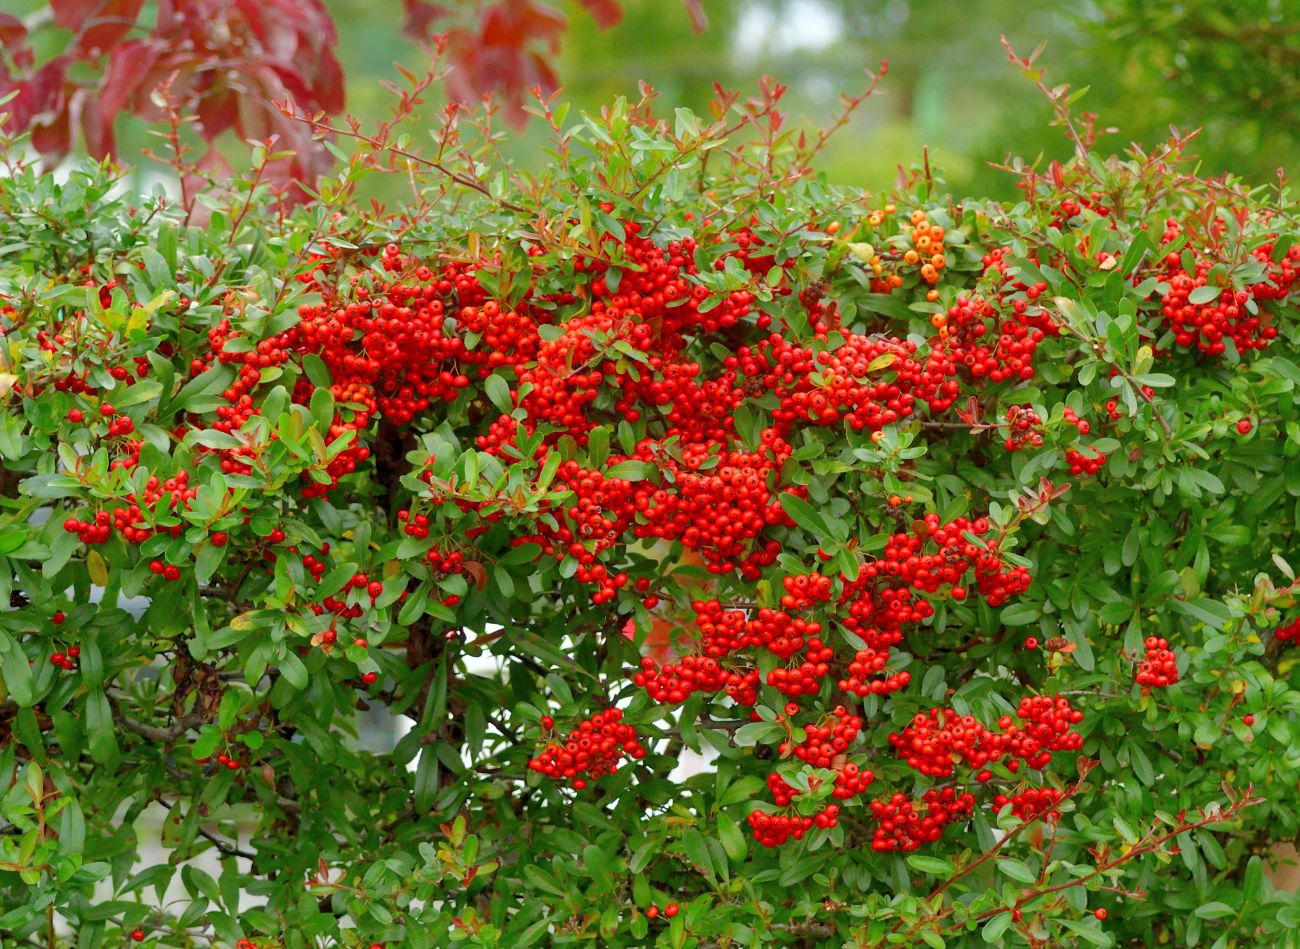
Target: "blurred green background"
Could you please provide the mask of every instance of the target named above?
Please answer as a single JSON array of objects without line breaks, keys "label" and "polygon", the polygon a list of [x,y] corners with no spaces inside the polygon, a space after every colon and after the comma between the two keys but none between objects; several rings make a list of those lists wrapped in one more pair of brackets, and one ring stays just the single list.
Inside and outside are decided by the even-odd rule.
[{"label": "blurred green background", "polygon": [[[1066,158],[1071,151],[1061,130],[1049,127],[1050,109],[1044,97],[1007,57],[998,39],[1004,33],[1022,56],[1047,42],[1039,62],[1049,83],[1089,89],[1076,108],[1097,113],[1100,125],[1118,128],[1099,147],[1120,152],[1132,141],[1154,147],[1167,137],[1170,126],[1203,130],[1193,149],[1206,175],[1233,171],[1259,183],[1276,182],[1277,168],[1300,166],[1300,0],[863,0],[701,0],[711,24],[696,34],[681,0],[621,0],[626,15],[615,29],[600,30],[578,0],[552,0],[570,19],[556,67],[576,108],[592,110],[620,95],[636,96],[638,80],[647,80],[662,93],[665,107],[685,105],[702,112],[715,82],[749,92],[763,73],[789,84],[785,105],[792,123],[816,128],[838,114],[838,92],[862,89],[865,70],[888,58],[889,78],[826,152],[821,165],[834,180],[879,191],[891,187],[899,165],[911,166],[926,145],[954,191],[998,197],[1011,195],[1011,177],[988,166],[1011,155]],[[380,81],[397,78],[394,62],[421,73],[428,62],[419,45],[401,35],[402,0],[323,0],[337,21],[350,110],[369,126],[386,112],[389,98]],[[535,125],[510,136],[506,151],[524,166],[546,163],[544,134]],[[149,140],[141,122],[121,122],[121,156],[132,163]],[[36,0],[0,0],[23,14],[44,5]],[[448,0],[454,16],[472,16],[476,4]],[[431,101],[426,124],[435,125]]]},{"label": "blurred green background", "polygon": [[[1097,113],[1100,125],[1119,129],[1101,140],[1106,151],[1123,150],[1132,140],[1149,146],[1165,141],[1171,126],[1203,130],[1193,149],[1205,173],[1236,172],[1258,183],[1275,182],[1278,168],[1300,166],[1300,0],[1184,0],[1081,0],[703,0],[710,22],[705,33],[692,33],[689,16],[678,0],[626,0],[623,23],[602,32],[576,1],[559,3],[571,20],[557,68],[575,108],[594,109],[618,95],[636,96],[639,79],[656,86],[666,103],[703,110],[715,82],[748,91],[765,72],[790,86],[785,102],[792,122],[821,126],[838,114],[838,92],[863,88],[863,70],[888,58],[890,72],[882,88],[828,148],[822,166],[835,181],[886,190],[897,177],[897,165],[911,166],[926,145],[955,192],[1009,197],[1011,177],[988,166],[1010,155],[1068,157],[1071,151],[1060,129],[1048,127],[1051,111],[1045,98],[1008,58],[998,39],[1004,33],[1022,56],[1047,41],[1039,62],[1049,83],[1089,89],[1076,108]],[[418,46],[398,37],[399,0],[326,0],[339,22],[351,112],[364,116],[384,106],[378,79],[389,76],[394,58],[413,70],[424,64]],[[526,165],[543,162],[543,139],[535,127],[513,138],[510,153]]]}]

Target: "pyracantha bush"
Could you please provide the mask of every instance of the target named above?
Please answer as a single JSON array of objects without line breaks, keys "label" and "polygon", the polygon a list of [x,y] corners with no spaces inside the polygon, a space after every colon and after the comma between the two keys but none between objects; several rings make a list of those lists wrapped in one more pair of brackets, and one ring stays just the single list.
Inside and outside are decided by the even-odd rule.
[{"label": "pyracantha bush", "polygon": [[[1275,843],[1296,836],[1300,738],[1293,555],[1300,480],[1296,206],[1285,191],[1194,177],[1173,145],[1102,160],[1081,132],[1075,161],[1021,174],[1023,200],[1011,206],[945,196],[925,163],[888,197],[837,188],[813,170],[824,137],[784,131],[774,83],[748,103],[720,92],[712,119],[622,101],[575,122],[549,101],[536,110],[554,130],[551,170],[541,179],[512,174],[458,112],[449,114],[429,158],[382,130],[351,134],[355,155],[307,206],[286,212],[257,178],[196,208],[131,196],[108,166],[51,177],[9,150],[1,186],[0,591],[11,607],[0,616],[0,927],[18,943],[164,946],[885,945],[1260,944],[1295,930],[1300,903],[1269,883]],[[355,200],[357,183],[378,168],[410,176],[411,205],[388,212]]]}]

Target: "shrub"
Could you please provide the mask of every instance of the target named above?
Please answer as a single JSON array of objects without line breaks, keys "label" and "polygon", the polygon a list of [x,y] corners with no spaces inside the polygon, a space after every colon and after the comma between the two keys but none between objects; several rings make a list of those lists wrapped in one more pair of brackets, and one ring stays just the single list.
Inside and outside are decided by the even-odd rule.
[{"label": "shrub", "polygon": [[[948,197],[926,162],[889,198],[840,190],[813,171],[825,137],[784,130],[772,83],[751,102],[720,92],[712,117],[657,118],[651,96],[569,122],[562,104],[536,107],[554,131],[551,172],[539,179],[512,174],[457,112],[423,158],[389,126],[352,137],[353,159],[303,208],[278,207],[259,176],[191,207],[131,195],[111,166],[79,168],[61,181],[8,152],[3,186],[0,579],[12,608],[1,616],[1,926],[20,943],[288,946],[611,944],[1032,945],[1272,942],[1300,922],[1300,903],[1267,882],[1272,843],[1296,836],[1300,697],[1288,643],[1296,627],[1292,552],[1300,496],[1296,208],[1287,191],[1195,177],[1171,146],[1103,159],[1056,95],[1079,152],[1070,164],[1021,170],[1024,200],[1012,206]],[[357,183],[377,169],[410,176],[411,203],[389,212],[354,200]],[[374,715],[410,722],[393,747],[356,739]],[[162,812],[159,858],[146,858],[147,813]]]}]

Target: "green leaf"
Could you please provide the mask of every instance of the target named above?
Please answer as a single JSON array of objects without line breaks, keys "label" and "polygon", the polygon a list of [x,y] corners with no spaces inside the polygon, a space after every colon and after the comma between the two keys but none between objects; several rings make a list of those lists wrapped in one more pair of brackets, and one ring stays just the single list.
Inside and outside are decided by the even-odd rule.
[{"label": "green leaf", "polygon": [[1237,911],[1226,903],[1219,901],[1211,901],[1196,907],[1193,911],[1196,916],[1202,919],[1218,919],[1236,915]]},{"label": "green leaf", "polygon": [[981,930],[982,936],[986,944],[995,944],[1011,926],[1013,922],[1013,918],[1010,912],[1004,912],[991,917]]},{"label": "green leaf", "polygon": [[954,868],[950,860],[922,854],[912,854],[907,857],[906,862],[912,868],[923,873],[939,876],[949,876],[954,872]]},{"label": "green leaf", "polygon": [[601,472],[608,479],[620,479],[633,482],[643,480],[647,477],[648,467],[644,462],[633,460],[624,460]]},{"label": "green leaf", "polygon": [[289,648],[278,663],[278,670],[287,682],[296,689],[300,691],[307,688],[309,680],[308,672],[302,661],[293,650]]},{"label": "green leaf", "polygon": [[808,533],[820,544],[829,541],[847,539],[847,526],[830,521],[807,501],[789,492],[780,494],[780,502],[786,514],[801,528]]},{"label": "green leaf", "polygon": [[97,687],[90,690],[86,696],[85,711],[86,728],[89,739],[89,748],[92,760],[103,765],[117,756],[118,748],[113,719],[107,696],[102,688]]},{"label": "green leaf", "polygon": [[511,401],[509,384],[500,375],[492,374],[484,382],[484,390],[492,404],[504,415],[508,415],[514,410]]},{"label": "green leaf", "polygon": [[1017,859],[1008,857],[996,860],[996,866],[1002,873],[1014,880],[1024,883],[1036,883],[1039,876],[1023,862]]},{"label": "green leaf", "polygon": [[3,678],[3,685],[10,698],[21,708],[30,707],[34,702],[32,672],[25,654],[19,645],[7,632],[0,630],[0,674]]}]

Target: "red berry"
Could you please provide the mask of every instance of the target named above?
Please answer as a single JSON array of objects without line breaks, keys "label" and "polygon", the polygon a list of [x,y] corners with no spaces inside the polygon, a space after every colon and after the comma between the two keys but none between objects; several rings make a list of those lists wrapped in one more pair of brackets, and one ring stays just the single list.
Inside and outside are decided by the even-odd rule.
[{"label": "red berry", "polygon": [[1093,914],[1097,920],[1104,921],[1108,915],[1107,909],[1103,907],[1100,907],[1095,910]]},{"label": "red berry", "polygon": [[1244,715],[1242,720],[1244,725],[1248,727],[1252,727],[1255,723],[1255,717],[1251,714]]},{"label": "red berry", "polygon": [[212,535],[211,540],[212,545],[216,547],[221,547],[225,546],[228,540],[227,534],[223,532],[217,532]]},{"label": "red berry", "polygon": [[665,907],[664,912],[665,916],[671,918],[676,916],[679,911],[679,906],[675,903],[670,903]]},{"label": "red berry", "polygon": [[1036,650],[1039,644],[1037,638],[1033,637],[1027,637],[1024,643],[1025,648],[1029,650]]},{"label": "red berry", "polygon": [[110,404],[103,404],[100,408],[100,414],[106,418],[114,416],[116,411],[114,406]]},{"label": "red berry", "polygon": [[56,611],[51,618],[54,625],[60,625],[66,620],[66,615],[61,611]]},{"label": "red berry", "polygon": [[541,716],[540,723],[541,727],[546,730],[550,730],[554,728],[554,721],[552,717],[548,715]]},{"label": "red berry", "polygon": [[83,421],[84,416],[81,410],[74,408],[67,413],[68,420],[74,423],[79,423]]},{"label": "red berry", "polygon": [[376,599],[383,593],[383,584],[378,581],[371,581],[367,587],[367,591],[371,599]]},{"label": "red berry", "polygon": [[1252,429],[1252,422],[1248,419],[1243,419],[1238,422],[1236,427],[1239,434],[1246,435],[1250,433]]},{"label": "red berry", "polygon": [[649,919],[654,919],[658,917],[659,911],[657,906],[651,906],[646,909],[645,914]]},{"label": "red berry", "polygon": [[131,939],[137,942],[142,942],[145,938],[145,932],[141,929],[137,928],[130,933]]}]

